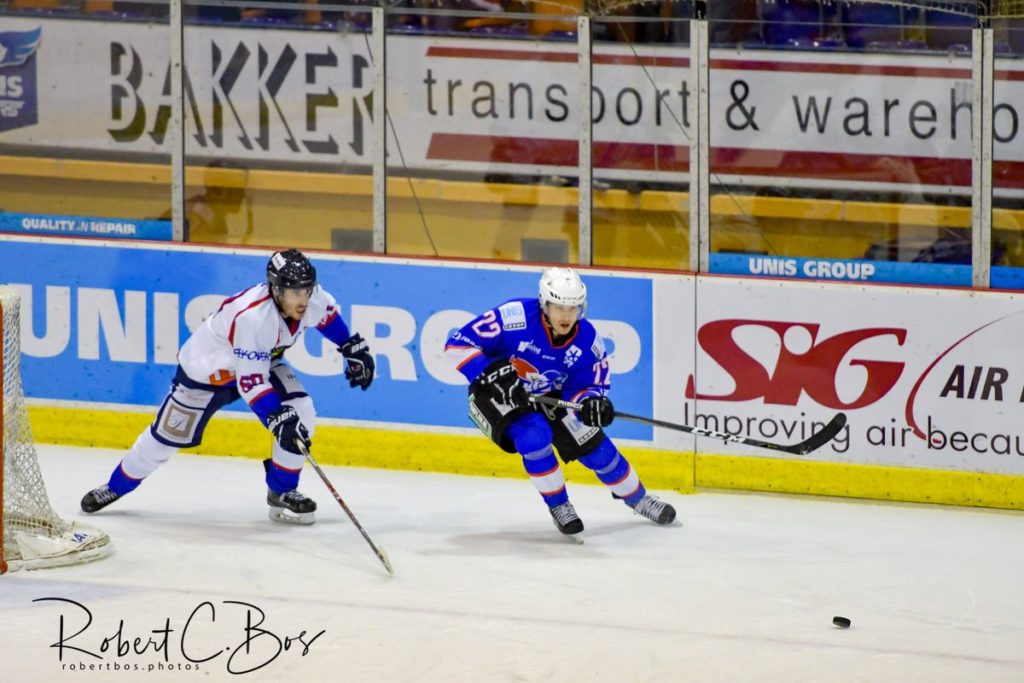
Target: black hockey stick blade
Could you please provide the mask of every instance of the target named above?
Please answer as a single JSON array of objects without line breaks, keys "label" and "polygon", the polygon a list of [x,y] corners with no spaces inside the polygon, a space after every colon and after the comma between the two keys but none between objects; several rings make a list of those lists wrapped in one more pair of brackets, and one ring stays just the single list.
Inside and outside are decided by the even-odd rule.
[{"label": "black hockey stick blade", "polygon": [[810,453],[820,448],[828,443],[840,432],[847,422],[847,418],[845,414],[841,412],[835,415],[832,419],[819,430],[802,442],[782,449],[788,452],[800,455]]},{"label": "black hockey stick blade", "polygon": [[[737,443],[778,451],[801,455],[809,453],[821,447],[833,439],[845,425],[847,420],[844,413],[839,413],[818,431],[802,442],[791,445],[779,444],[689,425],[683,425],[627,413],[615,411],[613,416],[626,420],[722,440],[726,442]],[[581,408],[581,404],[545,396],[530,396],[532,403],[577,410]]]}]

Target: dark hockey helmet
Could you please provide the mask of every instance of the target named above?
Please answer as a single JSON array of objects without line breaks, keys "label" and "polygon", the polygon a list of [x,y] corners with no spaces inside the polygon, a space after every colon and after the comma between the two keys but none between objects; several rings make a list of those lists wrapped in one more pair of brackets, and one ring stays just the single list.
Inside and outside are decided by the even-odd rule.
[{"label": "dark hockey helmet", "polygon": [[316,284],[316,270],[308,258],[297,249],[287,249],[289,250],[275,252],[271,257],[267,265],[267,279],[270,286],[276,290],[313,288]]}]

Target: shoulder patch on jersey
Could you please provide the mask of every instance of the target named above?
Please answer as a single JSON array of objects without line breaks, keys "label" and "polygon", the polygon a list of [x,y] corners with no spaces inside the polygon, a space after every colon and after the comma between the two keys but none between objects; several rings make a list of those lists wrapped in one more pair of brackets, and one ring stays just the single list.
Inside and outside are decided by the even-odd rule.
[{"label": "shoulder patch on jersey", "polygon": [[606,355],[606,350],[603,338],[599,336],[596,336],[593,344],[591,350],[596,360],[602,360]]},{"label": "shoulder patch on jersey", "polygon": [[502,326],[504,330],[512,330],[525,329],[527,325],[526,314],[525,309],[521,301],[512,301],[501,305],[498,309],[502,320]]}]

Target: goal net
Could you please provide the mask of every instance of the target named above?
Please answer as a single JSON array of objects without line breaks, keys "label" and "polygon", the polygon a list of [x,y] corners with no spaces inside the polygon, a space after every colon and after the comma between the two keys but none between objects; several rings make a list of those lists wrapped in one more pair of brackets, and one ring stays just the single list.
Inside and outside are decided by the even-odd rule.
[{"label": "goal net", "polygon": [[20,375],[20,303],[18,291],[12,287],[0,285],[0,337],[3,345],[0,360],[0,382],[2,389],[0,405],[0,538],[0,573],[16,569],[30,569],[76,564],[100,558],[110,553],[111,547],[107,534],[94,528],[65,521],[51,507],[34,448]]}]

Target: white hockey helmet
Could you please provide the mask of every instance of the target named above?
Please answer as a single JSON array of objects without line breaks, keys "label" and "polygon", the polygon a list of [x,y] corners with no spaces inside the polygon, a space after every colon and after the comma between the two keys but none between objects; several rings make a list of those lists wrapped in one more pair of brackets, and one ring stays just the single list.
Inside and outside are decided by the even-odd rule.
[{"label": "white hockey helmet", "polygon": [[552,303],[565,306],[578,306],[580,318],[585,314],[587,303],[587,292],[586,287],[577,272],[570,268],[559,268],[555,267],[545,270],[540,279],[539,288],[539,300],[542,311],[547,303]]}]

